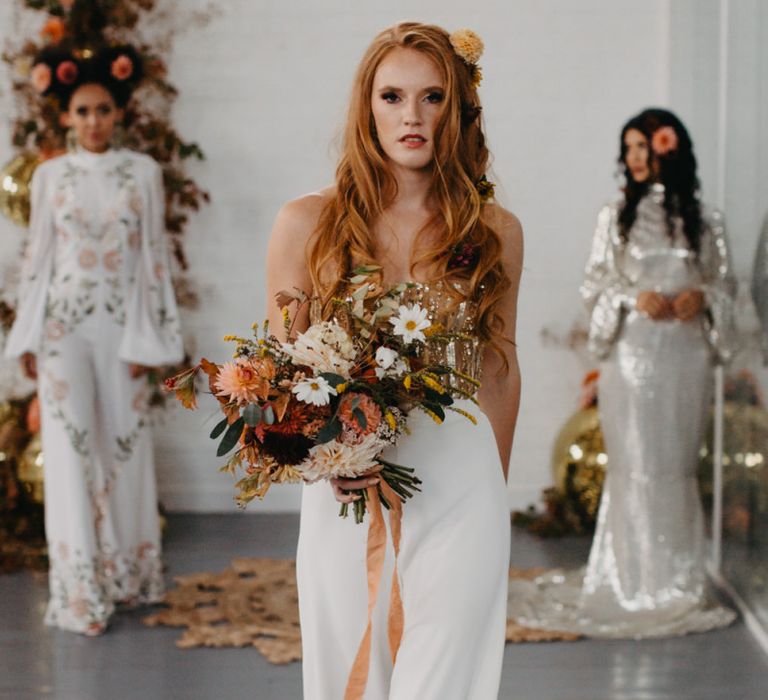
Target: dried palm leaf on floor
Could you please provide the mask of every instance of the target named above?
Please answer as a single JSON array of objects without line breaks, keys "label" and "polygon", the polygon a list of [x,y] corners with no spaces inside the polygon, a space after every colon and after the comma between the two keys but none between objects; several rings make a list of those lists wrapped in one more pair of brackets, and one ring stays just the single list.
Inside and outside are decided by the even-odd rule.
[{"label": "dried palm leaf on floor", "polygon": [[[254,647],[272,664],[285,664],[301,659],[301,644],[294,560],[244,558],[232,560],[231,568],[216,573],[204,572],[174,577],[177,587],[169,590],[164,599],[166,608],[144,618],[143,622],[151,627],[161,625],[186,628],[176,643],[179,648],[210,647]],[[510,620],[507,625],[507,640],[511,642],[569,641],[579,638],[573,634],[534,630],[522,627]],[[509,576],[517,578],[532,578],[542,573],[544,569],[512,570]]]}]

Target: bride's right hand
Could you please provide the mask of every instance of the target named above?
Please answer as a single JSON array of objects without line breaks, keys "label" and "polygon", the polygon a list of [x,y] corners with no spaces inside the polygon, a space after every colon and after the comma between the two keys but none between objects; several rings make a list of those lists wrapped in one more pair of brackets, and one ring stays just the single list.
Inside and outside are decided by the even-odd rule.
[{"label": "bride's right hand", "polygon": [[384,468],[380,465],[359,478],[335,478],[330,480],[335,499],[339,502],[345,504],[349,504],[362,498],[362,495],[354,492],[363,490],[370,486],[373,486],[379,483],[381,479],[376,475]]}]

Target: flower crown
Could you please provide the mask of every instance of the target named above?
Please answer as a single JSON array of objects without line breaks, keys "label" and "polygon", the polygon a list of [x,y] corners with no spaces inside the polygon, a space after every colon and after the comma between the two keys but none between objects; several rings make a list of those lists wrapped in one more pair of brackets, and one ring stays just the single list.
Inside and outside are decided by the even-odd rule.
[{"label": "flower crown", "polygon": [[449,40],[454,51],[470,69],[471,73],[471,77],[472,87],[476,89],[480,84],[482,80],[482,70],[477,64],[483,53],[484,49],[484,44],[478,35],[474,32],[468,29],[460,29],[450,34]]},{"label": "flower crown", "polygon": [[[43,60],[35,64],[30,74],[30,82],[34,90],[40,94],[46,93],[52,86],[54,77],[62,86],[71,86],[77,81],[80,75],[80,70],[77,63],[74,59],[89,60],[94,58],[93,52],[74,52],[73,57],[60,61],[53,71],[50,64]],[[120,52],[109,64],[109,76],[119,84],[129,80],[135,71],[134,61],[125,53]]]}]

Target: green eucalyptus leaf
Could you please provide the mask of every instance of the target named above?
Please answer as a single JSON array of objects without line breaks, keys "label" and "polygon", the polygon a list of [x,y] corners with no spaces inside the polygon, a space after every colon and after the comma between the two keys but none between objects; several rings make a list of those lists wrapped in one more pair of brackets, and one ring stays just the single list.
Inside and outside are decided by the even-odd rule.
[{"label": "green eucalyptus leaf", "polygon": [[323,378],[335,389],[338,385],[346,382],[345,378],[340,375],[334,373],[328,372],[323,372],[318,375]]},{"label": "green eucalyptus leaf", "polygon": [[453,404],[453,398],[446,392],[442,394],[427,387],[425,387],[424,391],[427,401],[444,406],[448,406]]},{"label": "green eucalyptus leaf", "polygon": [[352,411],[361,429],[364,430],[367,428],[367,420],[365,415],[361,409],[355,406]]},{"label": "green eucalyptus leaf", "polygon": [[427,401],[423,401],[421,405],[428,409],[433,413],[439,418],[443,421],[445,418],[445,413],[442,406],[440,404]]},{"label": "green eucalyptus leaf", "polygon": [[245,423],[244,419],[240,417],[233,423],[228,428],[217,450],[217,456],[220,457],[228,453],[237,443],[243,431]]},{"label": "green eucalyptus leaf", "polygon": [[210,434],[210,439],[217,439],[223,432],[226,428],[228,424],[228,419],[224,418],[214,427]]},{"label": "green eucalyptus leaf", "polygon": [[253,428],[261,423],[263,412],[259,405],[254,403],[250,403],[243,412],[242,416],[245,423]]},{"label": "green eucalyptus leaf", "polygon": [[342,432],[342,425],[339,419],[335,416],[329,420],[318,433],[315,439],[318,444],[321,444],[329,442],[337,437]]},{"label": "green eucalyptus leaf", "polygon": [[275,423],[276,418],[274,410],[272,405],[268,405],[263,411],[263,422],[267,424],[267,425],[271,425]]}]

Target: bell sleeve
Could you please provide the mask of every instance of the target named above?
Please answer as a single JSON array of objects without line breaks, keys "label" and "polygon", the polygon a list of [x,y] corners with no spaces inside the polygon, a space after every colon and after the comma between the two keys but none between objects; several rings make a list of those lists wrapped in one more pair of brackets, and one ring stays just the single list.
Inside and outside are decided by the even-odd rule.
[{"label": "bell sleeve", "polygon": [[699,252],[699,262],[702,279],[701,289],[705,298],[705,308],[703,318],[705,335],[713,353],[715,364],[725,364],[732,358],[735,339],[735,301],[737,286],[722,212],[714,210],[705,217],[705,230],[701,240],[701,248]]},{"label": "bell sleeve", "polygon": [[164,193],[161,168],[153,161],[149,161],[146,172],[142,172],[139,183],[143,205],[140,224],[141,246],[127,300],[125,325],[119,349],[119,358],[125,362],[154,367],[179,363],[184,355],[176,301],[170,274],[170,258],[166,240],[164,220]]},{"label": "bell sleeve", "polygon": [[15,320],[7,338],[4,353],[6,358],[16,358],[27,352],[38,354],[40,349],[47,302],[48,290],[53,272],[55,253],[55,240],[54,223],[49,178],[45,177],[46,168],[41,166],[35,171],[30,185],[31,193],[31,213],[28,238],[22,259]]},{"label": "bell sleeve", "polygon": [[615,205],[606,205],[600,211],[580,293],[590,315],[588,342],[589,349],[598,359],[606,359],[619,333],[623,318],[627,310],[634,307],[636,291],[630,282],[621,272],[616,260],[618,242],[614,240],[617,210]]}]

